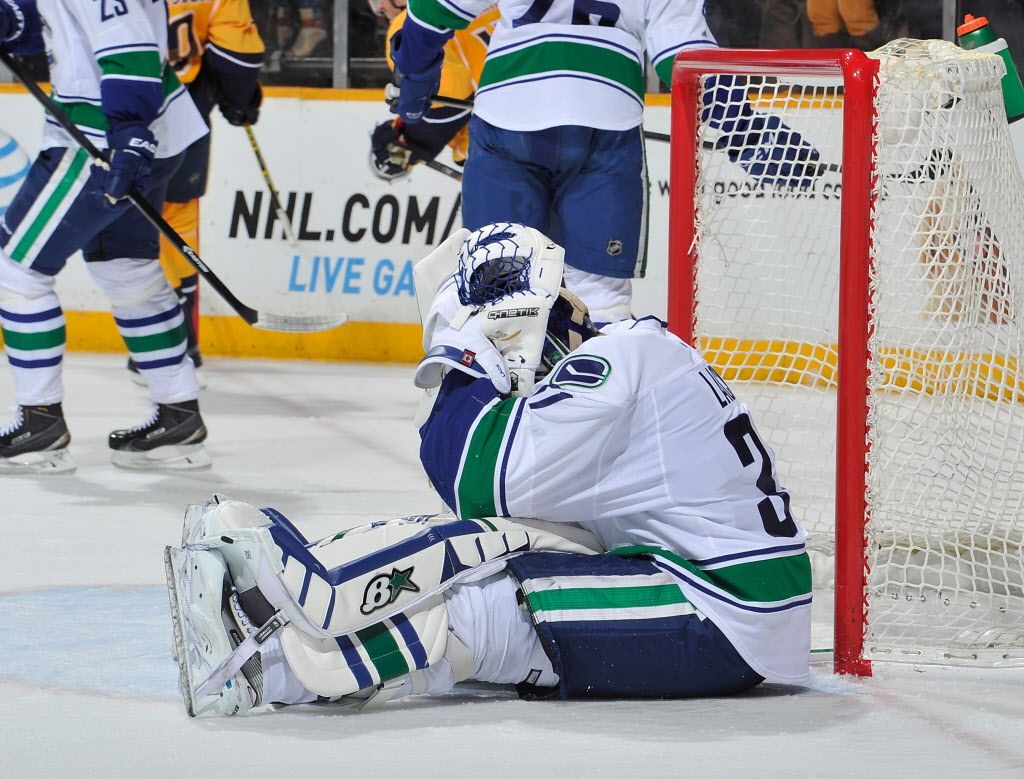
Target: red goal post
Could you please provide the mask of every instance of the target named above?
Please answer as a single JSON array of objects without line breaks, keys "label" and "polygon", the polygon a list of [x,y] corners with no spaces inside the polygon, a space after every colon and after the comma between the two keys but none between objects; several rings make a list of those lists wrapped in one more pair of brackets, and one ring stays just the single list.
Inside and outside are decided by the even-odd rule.
[{"label": "red goal post", "polygon": [[[914,502],[884,480],[891,470],[894,480],[942,479],[949,454],[941,452],[907,477],[876,456],[875,448],[898,461],[920,415],[940,416],[954,402],[953,429],[973,426],[998,429],[1008,409],[977,410],[978,397],[1019,412],[1024,392],[1018,359],[1021,243],[1018,234],[1024,202],[1018,183],[1004,179],[997,197],[985,192],[986,180],[1002,175],[1003,153],[986,151],[999,141],[997,64],[976,57],[960,67],[961,51],[943,42],[899,41],[870,56],[856,50],[697,50],[678,55],[672,85],[668,314],[671,330],[703,351],[728,381],[777,382],[800,393],[795,404],[815,406],[809,434],[834,424],[833,449],[807,458],[834,462],[834,478],[806,477],[810,489],[792,489],[786,456],[802,446],[775,435],[769,420],[766,441],[779,448],[781,477],[799,506],[802,495],[812,492],[834,517],[804,520],[835,556],[835,671],[870,676],[871,657],[926,662],[970,662],[993,652],[997,662],[1020,659],[1018,649],[1005,649],[986,624],[975,629],[983,599],[995,592],[999,603],[982,605],[1010,624],[1011,646],[1019,646],[1022,620],[1006,615],[1020,605],[1020,520],[989,521],[1007,507],[1001,489],[954,539],[925,537],[932,530],[895,524],[876,531],[900,551],[882,559],[868,557],[869,525],[876,504],[888,523],[892,504]],[[829,169],[835,184],[788,188],[767,184],[726,154],[702,115],[705,76],[748,77],[750,99],[763,114],[776,114],[821,149],[820,170]],[[916,92],[892,81],[885,115],[907,125],[879,130],[880,59],[891,64],[939,61],[933,80]],[[729,326],[745,309],[777,309],[778,316],[830,309],[815,335],[801,321],[779,335],[752,316],[746,329]],[[992,534],[995,521],[1001,546],[964,554],[956,544],[978,544],[979,533]],[[902,252],[899,280],[890,281],[879,257]],[[841,125],[812,125],[799,111],[801,104],[831,123],[841,117]],[[1011,452],[1022,438],[1024,427],[1013,421],[1006,435]],[[957,80],[974,83],[972,95],[945,96]],[[877,608],[889,626],[871,635],[869,613]],[[928,446],[941,450],[952,433],[937,430]],[[921,619],[902,607],[920,600],[926,613]],[[926,326],[943,333],[934,343],[919,335]],[[817,274],[835,264],[836,280],[820,281]],[[1016,490],[1024,476],[1012,468],[1006,479]],[[761,401],[747,401],[763,429]],[[945,497],[954,519],[968,511]],[[902,244],[890,251],[885,234],[901,236]],[[781,296],[806,286],[809,299]],[[984,469],[988,453],[982,450],[971,467]],[[792,254],[805,264],[780,270]],[[932,521],[937,510],[927,504],[918,510]],[[890,337],[890,319],[907,330]],[[920,397],[946,406],[916,407]],[[1009,198],[1006,216],[992,204]],[[895,572],[891,580],[881,575],[888,565]],[[788,412],[782,411],[778,425],[784,430]],[[983,172],[972,185],[971,170]],[[972,557],[966,574],[960,562]]]}]

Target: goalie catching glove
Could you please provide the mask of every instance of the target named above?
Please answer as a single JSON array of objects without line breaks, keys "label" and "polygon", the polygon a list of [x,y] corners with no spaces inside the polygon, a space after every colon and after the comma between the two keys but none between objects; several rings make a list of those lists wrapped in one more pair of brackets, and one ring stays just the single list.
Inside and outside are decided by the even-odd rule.
[{"label": "goalie catching glove", "polygon": [[499,392],[525,396],[532,393],[536,373],[542,364],[549,318],[561,286],[565,251],[537,230],[513,223],[496,223],[471,233],[462,229],[416,266],[417,298],[421,302],[433,295],[429,310],[421,315],[424,326],[424,347],[427,353],[417,370],[415,384],[422,388],[437,387],[449,367],[475,375],[487,375]]}]

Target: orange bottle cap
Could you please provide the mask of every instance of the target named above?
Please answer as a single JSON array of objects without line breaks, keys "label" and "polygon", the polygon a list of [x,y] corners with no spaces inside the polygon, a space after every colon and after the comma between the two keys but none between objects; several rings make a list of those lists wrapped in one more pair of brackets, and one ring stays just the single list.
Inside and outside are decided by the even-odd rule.
[{"label": "orange bottle cap", "polygon": [[970,14],[966,14],[964,18],[964,23],[959,26],[956,31],[958,36],[964,35],[971,32],[979,29],[988,25],[990,20],[983,16],[977,18]]}]

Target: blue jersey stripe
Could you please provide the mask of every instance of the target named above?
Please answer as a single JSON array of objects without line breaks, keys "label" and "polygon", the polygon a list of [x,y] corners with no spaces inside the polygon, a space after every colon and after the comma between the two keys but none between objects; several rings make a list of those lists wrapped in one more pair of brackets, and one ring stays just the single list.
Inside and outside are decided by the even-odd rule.
[{"label": "blue jersey stripe", "polygon": [[724,562],[752,557],[759,557],[783,552],[798,551],[803,551],[805,547],[804,543],[795,544],[766,548],[724,555],[718,557],[701,560],[691,560],[693,564],[699,567],[709,566]]},{"label": "blue jersey stripe", "polygon": [[662,568],[701,592],[715,599],[739,609],[755,613],[775,613],[811,605],[812,599],[810,595],[803,599],[776,606],[756,606],[747,602],[741,601],[709,588],[701,581],[692,577],[689,573],[678,569],[663,560],[657,559],[656,564]]}]

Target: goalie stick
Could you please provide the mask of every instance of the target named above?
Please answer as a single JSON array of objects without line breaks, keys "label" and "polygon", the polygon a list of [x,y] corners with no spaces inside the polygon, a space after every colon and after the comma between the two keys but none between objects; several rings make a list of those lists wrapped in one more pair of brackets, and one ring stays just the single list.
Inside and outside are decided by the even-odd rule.
[{"label": "goalie stick", "polygon": [[[128,194],[128,199],[153,226],[168,239],[171,243],[239,316],[251,326],[262,329],[281,332],[317,332],[331,329],[348,321],[345,314],[305,316],[287,315],[261,312],[242,303],[200,257],[196,251],[182,238],[144,198],[133,191]],[[0,48],[0,60],[43,107],[61,126],[93,159],[99,165],[105,168],[109,165],[106,155],[97,148],[35,82],[24,74],[8,52]]]}]

